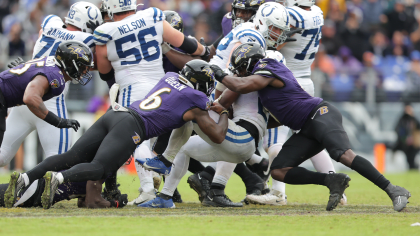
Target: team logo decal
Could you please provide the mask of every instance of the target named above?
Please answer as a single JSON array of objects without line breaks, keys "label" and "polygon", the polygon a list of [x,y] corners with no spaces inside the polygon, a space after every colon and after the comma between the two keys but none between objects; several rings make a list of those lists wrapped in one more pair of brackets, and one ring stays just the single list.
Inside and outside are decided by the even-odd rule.
[{"label": "team logo decal", "polygon": [[55,79],[50,82],[50,86],[53,88],[58,88],[59,86],[59,81],[56,79]]},{"label": "team logo decal", "polygon": [[251,46],[244,46],[238,53],[235,60],[235,64],[239,62],[241,59],[246,57],[246,53],[247,53],[251,50]]},{"label": "team logo decal", "polygon": [[89,7],[88,11],[87,14],[88,12],[88,17],[92,20],[97,19],[98,15],[99,15],[97,9],[95,9],[95,15],[93,18],[90,13],[90,12],[92,9],[92,7]]},{"label": "team logo decal", "polygon": [[135,132],[134,131],[135,135],[133,136],[132,137],[132,138],[134,142],[136,145],[140,143],[141,140],[139,135]]},{"label": "team logo decal", "polygon": [[88,62],[89,62],[89,58],[87,56],[85,51],[81,48],[77,46],[71,46],[68,48],[73,54],[77,55],[77,58],[81,58]]},{"label": "team logo decal", "polygon": [[261,11],[261,15],[264,17],[267,17],[271,15],[274,10],[274,6],[269,12],[264,14],[264,10],[268,7],[270,7],[270,5],[266,5]]},{"label": "team logo decal", "polygon": [[236,3],[235,6],[239,8],[242,8],[240,7],[245,8],[245,5],[241,3]]},{"label": "team logo decal", "polygon": [[175,15],[176,16],[172,17],[170,24],[173,28],[181,27],[180,26],[181,22],[182,24],[182,19],[179,17],[181,16]]},{"label": "team logo decal", "polygon": [[262,69],[263,68],[267,66],[268,65],[264,63],[257,66]]},{"label": "team logo decal", "polygon": [[260,1],[262,0],[253,0],[250,4],[250,6],[255,6],[253,5],[261,4],[265,2],[265,0]]},{"label": "team logo decal", "polygon": [[326,106],[321,107],[319,108],[320,114],[321,115],[327,114],[329,111],[328,112],[328,107]]},{"label": "team logo decal", "polygon": [[207,101],[206,106],[206,110],[209,110],[211,106],[212,102],[211,101]]},{"label": "team logo decal", "polygon": [[212,69],[210,68],[205,68],[202,70],[207,76],[211,77],[212,81],[214,81],[214,73]]}]

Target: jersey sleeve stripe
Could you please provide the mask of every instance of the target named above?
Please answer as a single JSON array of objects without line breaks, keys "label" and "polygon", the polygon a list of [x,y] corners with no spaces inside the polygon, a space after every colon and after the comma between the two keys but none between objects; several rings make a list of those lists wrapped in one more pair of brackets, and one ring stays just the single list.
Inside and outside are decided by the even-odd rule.
[{"label": "jersey sleeve stripe", "polygon": [[92,40],[95,38],[92,36],[90,36],[86,38],[83,42],[83,43],[87,44]]},{"label": "jersey sleeve stripe", "polygon": [[156,23],[157,19],[156,20],[157,14],[157,9],[155,8],[153,8],[154,12],[153,19],[154,19],[154,23]]},{"label": "jersey sleeve stripe", "polygon": [[51,15],[43,22],[42,27],[42,29],[45,30],[45,26],[47,25],[49,20],[54,17],[57,17],[55,15]]},{"label": "jersey sleeve stripe", "polygon": [[97,32],[99,31],[94,31],[94,34],[101,37],[108,38],[110,40],[112,40],[112,37],[110,35],[103,33]]},{"label": "jersey sleeve stripe", "polygon": [[253,34],[249,33],[245,33],[238,37],[238,39],[239,39],[245,36],[252,36],[256,38],[257,38],[257,41],[258,39],[260,45],[265,48],[266,47],[265,42],[266,41],[262,40],[258,37]]},{"label": "jersey sleeve stripe", "polygon": [[159,20],[162,21],[163,17],[163,13],[160,9],[159,12],[160,10],[160,16]]},{"label": "jersey sleeve stripe", "polygon": [[289,11],[289,13],[296,22],[296,25],[293,25],[298,28],[299,28],[299,22],[297,18],[293,13]]},{"label": "jersey sleeve stripe", "polygon": [[301,20],[303,30],[305,28],[304,21],[304,19],[300,13],[295,10],[291,8],[288,9],[292,11],[293,11],[298,15]]},{"label": "jersey sleeve stripe", "polygon": [[102,40],[96,37],[94,37],[95,42],[100,45],[106,44],[108,42],[103,40]]}]

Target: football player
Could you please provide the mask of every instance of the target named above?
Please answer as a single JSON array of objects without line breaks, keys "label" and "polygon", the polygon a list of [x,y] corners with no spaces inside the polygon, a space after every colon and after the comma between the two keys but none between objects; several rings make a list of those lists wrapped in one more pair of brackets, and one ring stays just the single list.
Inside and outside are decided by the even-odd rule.
[{"label": "football player", "polygon": [[[238,47],[232,55],[231,63],[237,72],[237,77],[228,75],[216,65],[211,66],[215,74],[215,78],[231,90],[242,94],[257,91],[262,104],[271,114],[268,126],[273,127],[280,125],[284,125],[294,130],[301,130],[293,134],[286,142],[271,165],[271,176],[275,179],[290,184],[314,184],[326,186],[330,191],[330,195],[326,210],[330,211],[336,208],[345,190],[349,185],[350,177],[345,174],[313,172],[299,166],[302,162],[318,153],[325,148],[333,159],[354,170],[386,192],[393,202],[394,210],[399,211],[405,208],[411,193],[404,188],[391,184],[370,162],[351,150],[349,139],[342,125],[342,115],[334,106],[320,98],[309,95],[300,85],[286,66],[270,58],[265,58],[264,48],[257,44],[246,44]],[[258,48],[245,55],[241,52],[245,47]],[[255,19],[258,21],[258,14]]]},{"label": "football player", "polygon": [[[94,21],[102,24],[102,18],[98,8],[90,2],[77,2],[71,6],[64,23],[61,18],[55,15],[50,15],[46,17],[41,25],[39,37],[35,45],[32,58],[34,59],[43,57],[54,56],[60,43],[72,40],[76,40],[82,42],[93,50],[95,45],[93,39],[91,26],[89,22]],[[37,130],[40,141],[46,156],[50,156],[66,152],[71,144],[71,136],[68,129],[58,129],[46,123],[35,115],[31,111],[25,104],[21,106],[12,108],[7,120],[6,121],[7,130],[4,135],[4,141],[1,146],[0,155],[0,166],[6,166],[15,155],[19,147],[23,141],[32,131]],[[56,98],[44,102],[45,106],[51,113],[61,118],[67,119],[68,114],[65,101],[65,97],[68,91],[69,85],[66,85],[62,94],[58,94]]]},{"label": "football player", "polygon": [[[146,94],[154,87],[165,74],[163,67],[162,56],[162,49],[161,45],[164,41],[190,54],[202,56],[208,55],[208,50],[200,44],[194,39],[185,37],[183,33],[173,28],[169,23],[165,21],[165,15],[161,10],[153,7],[140,11],[136,12],[137,6],[136,1],[132,0],[123,1],[117,0],[107,0],[105,5],[109,16],[114,22],[108,22],[95,29],[94,36],[96,44],[96,50],[98,69],[101,77],[104,81],[115,79],[116,83],[120,85],[118,103],[125,107],[130,106],[132,102],[145,98]],[[148,200],[155,197],[153,183],[153,178],[151,173],[136,165],[137,172],[139,177],[144,200]],[[134,154],[136,158],[140,156],[146,158],[151,156],[150,141],[145,141]]]}]

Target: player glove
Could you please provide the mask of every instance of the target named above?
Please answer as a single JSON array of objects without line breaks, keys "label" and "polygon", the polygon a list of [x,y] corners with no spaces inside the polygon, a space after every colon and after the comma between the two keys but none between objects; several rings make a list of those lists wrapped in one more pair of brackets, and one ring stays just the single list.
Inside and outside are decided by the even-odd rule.
[{"label": "player glove", "polygon": [[210,47],[206,45],[204,38],[205,37],[201,37],[200,42],[199,40],[200,44],[202,44],[203,45],[205,50],[204,55],[201,56],[202,59],[206,61],[208,61],[208,59],[210,55]]},{"label": "player glove", "polygon": [[73,128],[77,133],[77,131],[80,126],[79,122],[77,120],[71,119],[64,119],[57,116],[53,113],[49,111],[47,115],[44,119],[46,122],[58,128]]},{"label": "player glove", "polygon": [[222,81],[224,78],[224,77],[228,75],[228,74],[223,71],[219,66],[215,65],[211,65],[210,67],[213,71],[215,75],[215,79],[220,82],[222,83]]},{"label": "player glove", "polygon": [[289,42],[296,41],[298,40],[295,38],[290,38],[296,33],[300,33],[298,34],[302,33],[303,29],[299,28],[294,28],[292,29],[286,33],[287,38],[286,38],[285,42]]},{"label": "player glove", "polygon": [[162,52],[162,54],[166,54],[168,52],[172,49],[170,45],[168,43],[164,42],[161,44]]},{"label": "player glove", "polygon": [[114,200],[108,201],[111,203],[111,207],[120,208],[122,208],[126,206],[128,202],[127,194],[123,194],[119,196],[118,200]]},{"label": "player glove", "polygon": [[86,23],[86,26],[94,32],[96,29],[96,28],[100,26],[100,24],[98,20],[96,20],[96,22],[90,20],[90,21]]},{"label": "player glove", "polygon": [[13,68],[21,64],[23,64],[26,62],[20,57],[18,57],[18,58],[11,62],[7,65],[9,69],[10,68]]}]

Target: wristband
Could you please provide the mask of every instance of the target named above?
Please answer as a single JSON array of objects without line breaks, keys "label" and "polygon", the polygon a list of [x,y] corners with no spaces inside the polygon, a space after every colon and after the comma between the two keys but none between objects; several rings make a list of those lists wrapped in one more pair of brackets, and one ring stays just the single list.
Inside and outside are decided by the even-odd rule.
[{"label": "wristband", "polygon": [[221,111],[219,115],[222,116],[220,115],[227,114],[229,117],[229,111],[226,109],[222,111],[222,113]]},{"label": "wristband", "polygon": [[62,120],[63,119],[59,117],[53,113],[49,111],[48,112],[45,118],[44,117],[44,121],[45,121],[50,124],[56,127],[58,127]]}]

